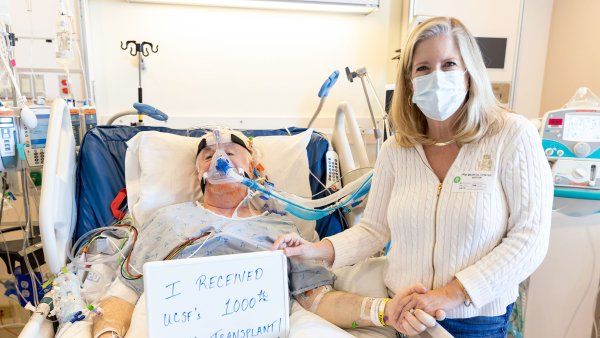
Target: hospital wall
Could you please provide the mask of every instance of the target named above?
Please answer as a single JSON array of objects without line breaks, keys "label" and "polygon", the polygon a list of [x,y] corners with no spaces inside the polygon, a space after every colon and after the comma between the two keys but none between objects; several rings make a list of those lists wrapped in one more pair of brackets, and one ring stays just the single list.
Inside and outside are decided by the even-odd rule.
[{"label": "hospital wall", "polygon": [[582,86],[588,86],[596,95],[600,96],[600,68],[599,64],[600,56],[600,22],[597,17],[600,12],[600,0],[555,0],[548,50],[547,60],[545,66],[545,75],[542,102],[542,110],[547,111],[560,108],[571,98],[577,89]]},{"label": "hospital wall", "polygon": [[[415,16],[452,16],[460,19],[476,37],[492,37],[507,38],[507,44],[504,69],[488,69],[489,78],[493,82],[507,82],[514,86],[514,99],[512,107],[513,111],[531,118],[539,116],[544,78],[544,68],[552,14],[553,0],[456,0],[450,1],[428,0],[413,0],[414,8],[411,14]],[[518,21],[522,13],[521,23]]]},{"label": "hospital wall", "polygon": [[[391,60],[394,50],[399,48],[399,34],[390,34],[390,22],[399,22],[401,11],[394,9],[402,3],[395,0],[382,0],[380,9],[369,15],[264,10],[171,5],[130,3],[120,0],[89,0],[91,27],[93,77],[98,109],[101,118],[130,107],[137,97],[137,61],[120,48],[120,41],[131,40],[148,41],[159,45],[159,52],[146,58],[146,69],[143,74],[144,101],[162,109],[170,115],[174,126],[189,126],[199,122],[210,123],[222,121],[233,126],[265,128],[307,124],[318,103],[317,93],[324,80],[336,69],[342,72],[322,113],[329,120],[319,121],[318,126],[331,127],[336,104],[343,100],[349,101],[363,121],[367,121],[368,112],[360,82],[349,83],[343,72],[344,67],[367,67],[379,94],[383,98],[385,84],[394,80],[396,66]],[[239,121],[252,117],[252,121],[240,126]]]},{"label": "hospital wall", "polygon": [[[9,11],[12,29],[18,40],[15,45],[15,55],[17,74],[31,74],[43,76],[46,98],[53,99],[58,96],[65,97],[71,97],[61,93],[60,81],[64,76],[64,68],[56,62],[55,54],[56,50],[56,27],[59,10],[59,1],[41,0],[8,0]],[[82,73],[79,58],[79,52],[75,49],[73,58],[69,65],[71,84],[70,88],[73,92],[74,97],[78,100],[83,99],[84,93]],[[73,16],[74,40],[79,41],[78,18],[76,0],[69,0],[68,8]],[[6,92],[3,88],[10,88],[7,77],[3,76],[0,80],[0,93]],[[20,88],[24,88],[22,82]],[[31,95],[25,95],[30,99]]]}]

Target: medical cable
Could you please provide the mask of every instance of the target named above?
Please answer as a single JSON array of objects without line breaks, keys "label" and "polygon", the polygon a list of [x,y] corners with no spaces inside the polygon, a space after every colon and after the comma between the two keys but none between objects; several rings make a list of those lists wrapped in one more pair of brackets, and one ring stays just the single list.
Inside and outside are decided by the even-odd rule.
[{"label": "medical cable", "polygon": [[[29,301],[21,294],[19,289],[17,280],[12,267],[12,264],[7,264],[9,272],[12,277],[14,281],[16,293],[25,303]],[[4,197],[7,190],[7,186],[5,182],[7,173],[5,172],[2,177],[3,184],[2,199],[0,202],[0,225],[2,220],[4,205]],[[4,231],[0,228],[0,237],[2,237],[2,242],[5,249],[5,253],[7,257],[7,262],[10,262],[9,250],[7,244],[7,240],[4,235]]]},{"label": "medical cable", "polygon": [[[7,47],[5,38],[1,36],[0,49],[0,58],[2,62],[6,72],[8,74],[14,88],[17,102],[17,106],[25,106],[26,100],[22,95],[21,91],[14,74],[11,69],[10,63],[8,59],[9,52],[9,48]],[[4,26],[4,22],[0,22],[0,26]]]},{"label": "medical cable", "polygon": [[[76,266],[80,267],[108,263],[113,261],[118,254],[121,254],[125,260],[124,252],[128,252],[132,245],[131,240],[130,231],[125,226],[121,225],[122,226],[110,226],[91,230],[81,236],[67,253],[69,260]],[[80,249],[84,253],[88,252],[89,248],[96,240],[106,238],[111,244],[116,245],[110,239],[110,238],[102,234],[108,231],[126,231],[128,237],[124,238],[121,244],[121,248],[117,247],[117,250],[115,254],[105,258],[92,261],[81,262],[81,261],[77,259],[77,253]],[[119,238],[115,235],[114,240]],[[91,239],[89,235],[93,235]],[[83,242],[87,240],[87,243]]]},{"label": "medical cable", "polygon": [[[209,239],[213,236],[214,232],[210,232],[206,235],[206,234],[199,237],[198,239],[199,239],[205,236],[207,237],[206,238],[198,248],[191,254],[187,257],[185,258],[192,258],[205,244]],[[192,244],[196,241],[194,239],[194,241],[189,243],[188,246]],[[183,247],[182,250],[184,249]],[[174,255],[173,257],[175,257]]]},{"label": "medical cable", "polygon": [[[189,256],[187,258],[193,257],[204,245],[212,236],[215,233],[209,232],[189,239],[180,244],[171,250],[163,260],[172,260],[186,248],[194,243],[198,240],[207,237],[198,248]],[[121,266],[121,273],[122,277],[128,280],[136,280],[142,278],[143,274],[136,270],[135,267],[131,266],[139,275],[134,275],[130,273],[128,269],[130,265],[129,262],[131,255],[131,251]],[[123,266],[125,266],[125,271],[123,271]],[[127,276],[124,275],[126,272]],[[136,234],[137,237],[137,231]]]},{"label": "medical cable", "polygon": [[22,250],[24,254],[23,256],[26,267],[32,278],[33,298],[35,307],[39,304],[37,283],[42,284],[42,281],[38,279],[31,265],[30,261],[29,254],[26,249],[32,245],[29,240],[32,235],[31,232],[32,228],[31,223],[31,218],[29,204],[29,183],[26,177],[28,175],[27,170],[26,161],[21,161],[25,164],[25,168],[20,173],[22,176],[23,199],[24,199],[23,203],[25,208],[25,217],[24,234]]},{"label": "medical cable", "polygon": [[[24,227],[21,223],[20,227],[24,234],[22,250],[24,252],[23,259],[25,266],[20,268],[22,269],[26,268],[32,283],[33,293],[32,297],[36,307],[39,301],[37,293],[38,291],[37,284],[41,285],[42,281],[38,279],[31,265],[29,255],[26,250],[30,246],[29,239],[29,234],[30,228],[27,223]],[[3,189],[2,202],[0,210],[0,223],[1,221],[4,204],[4,197],[7,186],[5,182],[6,178],[4,175],[3,180]],[[26,178],[22,176],[24,194],[23,192],[23,199],[28,198],[28,186]],[[8,248],[6,244],[6,239],[1,231],[6,251],[8,254]],[[20,292],[17,285],[16,290],[20,297],[27,302]],[[26,175],[26,171],[21,171],[21,175]],[[14,277],[14,272],[11,267],[10,271]],[[19,212],[17,219],[21,220]],[[26,223],[30,222],[30,220],[26,219]]]},{"label": "medical cable", "polygon": [[[369,191],[373,173],[369,172],[357,180],[352,182],[342,189],[326,197],[316,200],[311,200],[299,197],[292,194],[280,193],[262,185],[255,181],[238,175],[232,170],[227,170],[229,175],[238,176],[238,181],[251,189],[259,192],[268,197],[273,197],[283,204],[284,210],[293,215],[302,219],[309,220],[318,220],[334,212],[339,208],[343,208],[349,205],[354,206],[360,204],[359,199],[362,199]],[[319,209],[314,208],[332,204],[331,206]],[[349,190],[351,193],[347,194]]]},{"label": "medical cable", "polygon": [[[330,187],[328,187],[318,178],[314,174],[309,167],[309,172],[312,176],[324,189],[311,196],[313,198],[318,195],[328,190],[337,183],[340,183],[342,179],[345,174],[337,181],[333,183]],[[344,230],[348,228],[345,218],[342,213],[340,209],[337,210],[337,211],[342,227]],[[347,174],[350,173],[349,171]],[[357,170],[359,169],[354,169]]]},{"label": "medical cable", "polygon": [[[138,232],[136,228],[135,227],[131,227],[132,231],[133,229],[133,234],[132,247],[124,261],[121,264],[120,272],[123,277],[128,280],[135,280],[140,278],[144,275],[138,271],[135,267],[132,267],[138,275],[133,274],[129,271],[131,255],[138,237]],[[124,273],[128,275],[126,277]]]},{"label": "medical cable", "polygon": [[[30,200],[33,199],[35,210],[40,210],[39,207],[39,195],[40,193],[38,189],[37,189],[33,180],[31,177],[31,171],[27,166],[25,169],[25,175],[28,180],[29,184],[28,187],[31,187],[33,191],[29,191],[30,194],[28,194]],[[41,265],[37,258],[38,257],[34,254],[33,253],[33,257],[37,267],[41,267]],[[40,285],[42,284],[40,280]]]},{"label": "medical cable", "polygon": [[326,191],[330,190],[333,185],[334,187],[335,183],[337,183],[341,183],[344,177],[355,172],[368,169],[371,170],[374,168],[370,166],[368,167],[363,167],[354,169],[342,175],[341,176],[338,180],[336,180],[334,184],[329,185],[331,186],[326,186],[313,172],[309,170],[309,172],[313,177],[323,188],[322,190],[316,193],[309,197],[314,197]]}]

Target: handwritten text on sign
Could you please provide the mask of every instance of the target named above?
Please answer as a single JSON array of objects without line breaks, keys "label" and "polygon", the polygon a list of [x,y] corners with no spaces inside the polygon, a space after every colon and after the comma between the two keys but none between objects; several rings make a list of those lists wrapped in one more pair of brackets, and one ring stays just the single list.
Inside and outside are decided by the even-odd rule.
[{"label": "handwritten text on sign", "polygon": [[283,337],[287,336],[289,321],[289,304],[287,272],[287,261],[284,255],[279,252],[259,252],[253,253],[148,263],[144,265],[144,283],[147,301],[149,338],[185,337],[196,338],[218,338]]}]

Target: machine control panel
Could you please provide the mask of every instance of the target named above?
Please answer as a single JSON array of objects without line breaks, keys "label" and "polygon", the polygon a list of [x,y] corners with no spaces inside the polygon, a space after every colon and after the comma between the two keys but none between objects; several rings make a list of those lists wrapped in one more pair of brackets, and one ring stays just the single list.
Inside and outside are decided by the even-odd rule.
[{"label": "machine control panel", "polygon": [[2,167],[1,169],[13,169],[17,167],[18,161],[17,145],[18,135],[18,128],[17,113],[11,109],[2,107],[0,110],[0,154]]},{"label": "machine control panel", "polygon": [[580,199],[600,200],[600,109],[565,108],[548,112],[545,116],[541,131],[543,148],[547,157],[552,163],[552,170],[555,188],[555,196]]},{"label": "machine control panel", "polygon": [[47,136],[51,107],[45,106],[32,106],[31,109],[36,115],[38,123],[36,128],[30,129],[23,125],[23,139],[26,158],[29,166],[32,167],[39,167],[43,165],[45,157],[46,138]]},{"label": "machine control panel", "polygon": [[565,159],[556,162],[553,167],[553,174],[555,187],[590,189],[600,191],[600,161],[575,159]]},{"label": "machine control panel", "polygon": [[80,110],[77,108],[71,108],[70,111],[70,115],[73,132],[75,140],[75,145],[77,149],[80,146],[81,138],[81,125]]},{"label": "machine control panel", "polygon": [[600,159],[600,110],[590,109],[562,109],[548,112],[545,116],[542,128],[542,142],[546,156],[551,160],[562,158],[579,158]]},{"label": "machine control panel", "polygon": [[97,123],[96,109],[91,107],[86,107],[82,108],[85,132],[89,131],[90,130],[95,127],[96,127]]}]

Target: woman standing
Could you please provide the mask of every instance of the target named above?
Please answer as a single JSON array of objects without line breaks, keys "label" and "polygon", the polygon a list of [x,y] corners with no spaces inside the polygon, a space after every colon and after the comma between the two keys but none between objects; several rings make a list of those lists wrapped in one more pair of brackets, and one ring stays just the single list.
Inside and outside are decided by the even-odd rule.
[{"label": "woman standing", "polygon": [[507,322],[521,282],[533,273],[545,256],[549,238],[553,185],[550,171],[536,128],[524,118],[501,108],[493,94],[480,51],[474,38],[459,20],[439,16],[422,23],[411,34],[403,51],[401,70],[398,75],[393,106],[395,137],[385,142],[376,163],[371,193],[361,223],[348,230],[317,243],[308,242],[295,235],[282,236],[273,248],[284,248],[287,255],[305,259],[324,259],[334,267],[353,264],[373,255],[391,241],[385,282],[392,296],[416,283],[422,283],[429,291],[391,299],[385,307],[386,322],[400,332],[411,336],[426,328],[412,316],[412,309],[421,309],[432,315],[441,309],[448,317],[439,323],[456,337],[505,337]]}]

